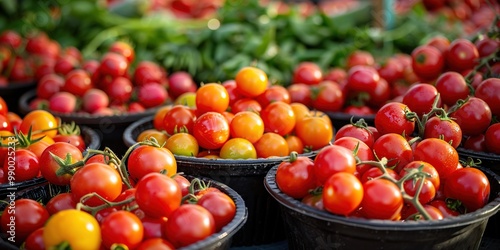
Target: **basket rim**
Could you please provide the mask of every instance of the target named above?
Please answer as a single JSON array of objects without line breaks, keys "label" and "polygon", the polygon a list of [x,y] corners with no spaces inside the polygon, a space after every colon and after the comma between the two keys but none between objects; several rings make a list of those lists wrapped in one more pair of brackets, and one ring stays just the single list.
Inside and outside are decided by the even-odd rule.
[{"label": "basket rim", "polygon": [[362,118],[363,119],[367,122],[374,122],[375,118],[375,114],[363,115],[358,115],[341,112],[334,112],[328,111],[324,113],[329,116],[331,120],[343,120],[350,121],[352,117],[353,121],[356,121]]},{"label": "basket rim", "polygon": [[483,159],[486,160],[498,162],[500,165],[500,155],[492,153],[486,152],[480,152],[467,149],[461,146],[460,146],[456,149],[459,154],[459,155],[469,157],[475,158],[483,160]]},{"label": "basket rim", "polygon": [[[500,189],[497,193],[497,196],[491,201],[487,203],[484,207],[473,212],[458,216],[436,221],[404,221],[406,222],[385,220],[357,218],[350,218],[337,215],[324,211],[319,210],[309,206],[281,192],[277,186],[275,180],[275,176],[278,166],[273,166],[264,179],[264,185],[269,194],[282,206],[295,212],[320,220],[333,223],[338,223],[349,226],[373,230],[402,231],[409,231],[422,230],[452,228],[458,227],[464,225],[469,225],[487,219],[497,213],[500,209]],[[482,171],[491,176],[500,184],[500,177],[490,170],[483,167],[477,167]]]},{"label": "basket rim", "polygon": [[[74,113],[68,114],[51,111],[47,111],[49,112],[65,121],[74,121],[79,124],[90,125],[96,125],[100,124],[107,119],[113,123],[128,123],[132,122],[149,115],[152,115],[158,111],[162,106],[157,106],[159,107],[149,108],[142,112],[128,113],[109,115],[94,115],[86,113]],[[19,100],[19,105],[20,111],[24,114],[26,114],[33,110],[29,106],[29,101],[36,97],[36,89],[33,89],[24,93]]]},{"label": "basket rim", "polygon": [[[249,165],[267,164],[275,162],[281,162],[285,160],[289,159],[289,156],[277,157],[264,158],[250,159],[233,159],[211,158],[195,157],[178,155],[174,155],[177,161],[203,164],[210,163],[225,164],[230,165],[235,164],[242,165],[240,164]],[[123,138],[125,145],[129,147],[136,143],[136,140],[132,136],[133,132],[138,129],[142,126],[146,126],[150,125],[153,129],[152,122],[155,117],[145,117],[129,125],[125,130],[123,134]],[[299,154],[299,156],[312,157],[318,152],[316,151],[312,151],[307,153]]]}]

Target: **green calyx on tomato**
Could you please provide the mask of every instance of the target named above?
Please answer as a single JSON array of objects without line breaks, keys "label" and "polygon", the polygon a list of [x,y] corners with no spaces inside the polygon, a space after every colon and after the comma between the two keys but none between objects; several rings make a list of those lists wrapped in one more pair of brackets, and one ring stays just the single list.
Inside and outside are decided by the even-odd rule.
[{"label": "green calyx on tomato", "polygon": [[62,135],[80,135],[81,133],[80,127],[73,121],[70,123],[63,123],[58,129],[58,133]]}]

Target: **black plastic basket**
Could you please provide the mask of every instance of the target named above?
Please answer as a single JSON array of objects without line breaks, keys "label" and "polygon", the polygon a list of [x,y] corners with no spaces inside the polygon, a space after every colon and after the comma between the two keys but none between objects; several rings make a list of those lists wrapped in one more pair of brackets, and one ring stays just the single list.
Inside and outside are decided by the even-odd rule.
[{"label": "black plastic basket", "polygon": [[[4,184],[0,184],[0,199],[3,199],[12,192],[17,192],[30,187],[47,182],[43,177],[38,177],[33,179],[15,183],[11,184],[8,183]],[[99,136],[96,131],[90,128],[85,126],[81,126],[81,134],[87,147],[91,149],[98,149],[101,144],[101,140]]]},{"label": "black plastic basket", "polygon": [[[206,183],[210,182],[211,187],[215,187],[232,198],[236,206],[235,218],[225,226],[218,232],[210,236],[203,240],[178,249],[187,250],[196,250],[200,249],[207,250],[226,250],[230,248],[232,240],[235,234],[243,227],[247,220],[248,214],[243,198],[234,190],[222,183],[217,182],[207,178],[198,178]],[[48,183],[42,183],[37,185],[16,193],[16,199],[27,198],[38,200],[45,204],[58,193],[69,191],[69,186],[62,186],[52,185]],[[0,240],[0,249],[5,250],[20,250],[17,247],[10,244],[3,239],[5,239],[4,235],[1,235]],[[194,176],[186,175],[185,176],[189,181],[195,178]],[[5,206],[3,203],[0,207],[3,210]]]},{"label": "black plastic basket", "polygon": [[478,249],[489,218],[500,210],[500,177],[488,169],[480,168],[488,177],[491,187],[491,191],[489,203],[479,210],[452,218],[447,218],[437,221],[411,221],[405,222],[381,220],[372,220],[339,216],[313,208],[282,193],[276,185],[275,178],[277,165],[270,170],[265,179],[265,186],[268,192],[280,203],[287,227],[288,245],[290,249],[419,249]]},{"label": "black plastic basket", "polygon": [[483,167],[487,167],[498,175],[500,175],[500,155],[492,153],[483,152],[479,152],[463,148],[464,147],[458,147],[457,150],[459,156],[462,160],[466,160],[469,158],[471,158],[475,160],[480,160]]},{"label": "black plastic basket", "polygon": [[[203,176],[220,182],[226,184],[232,188],[242,196],[248,208],[249,213],[248,220],[244,227],[235,236],[233,242],[233,246],[251,246],[262,245],[282,241],[286,239],[284,228],[283,220],[280,214],[279,205],[266,191],[262,183],[263,180],[268,171],[275,165],[280,163],[289,157],[279,157],[264,159],[251,159],[241,160],[219,159],[212,159],[181,156],[176,155],[177,167],[177,171],[196,176]],[[152,118],[144,118],[128,126],[123,136],[124,143],[128,146],[133,145],[136,141],[137,136],[144,130],[153,128]],[[313,158],[316,152],[301,154]]]},{"label": "black plastic basket", "polygon": [[336,130],[338,130],[345,125],[350,124],[352,119],[353,122],[355,122],[362,118],[369,126],[374,126],[375,115],[364,115],[364,116],[348,114],[349,113],[337,112],[325,112],[331,120],[332,124]]},{"label": "black plastic basket", "polygon": [[[66,114],[54,112],[50,112],[60,118],[64,122],[74,122],[79,125],[84,125],[89,127],[95,129],[102,141],[111,142],[113,143],[113,151],[119,156],[126,152],[126,148],[123,144],[122,136],[127,126],[140,119],[149,116],[153,116],[160,107],[147,109],[143,112],[118,114],[109,116],[95,115],[84,113],[78,113]],[[25,115],[31,111],[29,104],[36,96],[36,91],[29,91],[23,94],[19,100],[20,111]]]},{"label": "black plastic basket", "polygon": [[19,100],[22,95],[26,92],[30,91],[31,90],[36,91],[36,82],[34,81],[31,81],[27,82],[10,83],[5,87],[0,87],[0,95],[5,101],[8,107],[9,111],[13,112],[19,115],[21,114],[19,107]]}]

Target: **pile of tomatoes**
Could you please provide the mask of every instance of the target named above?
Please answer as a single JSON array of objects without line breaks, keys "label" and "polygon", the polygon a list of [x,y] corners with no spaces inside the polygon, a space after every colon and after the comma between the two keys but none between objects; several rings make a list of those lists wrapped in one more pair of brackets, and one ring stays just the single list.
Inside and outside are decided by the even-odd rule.
[{"label": "pile of tomatoes", "polygon": [[[383,103],[375,113],[374,127],[367,125],[363,120],[340,127],[332,144],[320,150],[314,159],[303,157],[293,157],[279,166],[276,173],[276,182],[282,192],[307,204],[342,216],[395,220],[438,219],[475,211],[486,205],[490,195],[490,186],[487,176],[473,165],[473,161],[461,162],[456,149],[460,146],[478,151],[500,154],[500,124],[496,118],[500,117],[498,110],[500,104],[499,53],[499,38],[491,38],[485,35],[473,42],[463,39],[449,41],[442,37],[434,37],[427,43],[416,48],[411,55],[411,68],[416,79],[403,94],[394,100]],[[349,72],[368,72],[367,66],[354,66]],[[378,79],[377,72],[371,69],[371,80]],[[374,81],[361,81],[366,83]]]},{"label": "pile of tomatoes", "polygon": [[[88,149],[84,154],[73,144],[57,142],[48,146],[40,157],[42,175],[51,185],[66,186],[70,187],[70,192],[56,194],[44,205],[30,199],[20,199],[13,201],[14,197],[10,197],[10,204],[5,208],[1,218],[1,230],[18,245],[24,242],[27,249],[49,249],[65,246],[75,249],[114,249],[120,246],[130,249],[149,249],[156,247],[171,249],[182,247],[204,239],[219,231],[235,218],[236,208],[234,200],[226,193],[196,178],[191,180],[177,173],[177,166],[173,154],[153,140],[139,143],[130,148],[122,158],[117,157],[108,147],[104,151]],[[15,233],[12,229],[11,221],[15,221]]]},{"label": "pile of tomatoes", "polygon": [[[9,124],[0,128],[1,143],[0,152],[0,184],[10,184],[17,183],[33,179],[42,175],[49,166],[46,159],[42,157],[44,150],[49,147],[56,147],[65,148],[69,145],[75,148],[81,154],[87,147],[86,143],[81,134],[80,128],[75,123],[67,124],[63,123],[49,112],[42,110],[36,110],[27,114],[22,118],[16,115],[10,115],[15,119],[3,121],[3,124]],[[0,118],[4,115],[0,115]]]},{"label": "pile of tomatoes", "polygon": [[194,92],[197,86],[190,75],[185,72],[177,72],[170,75],[157,63],[150,61],[135,61],[135,50],[130,44],[120,41],[111,44],[107,52],[98,60],[83,58],[80,50],[74,47],[61,48],[59,43],[50,39],[44,32],[35,32],[25,37],[12,30],[7,30],[0,34],[0,86],[6,86],[8,82],[22,82],[37,81],[36,98],[30,102],[32,109],[46,109],[50,111],[61,113],[83,113],[99,115],[110,115],[126,112],[139,112],[149,108],[161,106],[181,94],[189,91]]},{"label": "pile of tomatoes", "polygon": [[176,155],[231,159],[249,159],[288,156],[290,152],[295,151],[300,154],[306,151],[317,150],[327,145],[333,137],[334,131],[329,117],[320,111],[311,110],[301,103],[292,103],[287,89],[281,85],[269,85],[266,73],[255,67],[245,67],[240,70],[234,79],[221,83],[208,83],[201,86],[188,98],[183,101],[176,100],[177,105],[165,107],[156,113],[153,122],[154,128],[143,131],[138,135],[137,141],[153,136]]}]

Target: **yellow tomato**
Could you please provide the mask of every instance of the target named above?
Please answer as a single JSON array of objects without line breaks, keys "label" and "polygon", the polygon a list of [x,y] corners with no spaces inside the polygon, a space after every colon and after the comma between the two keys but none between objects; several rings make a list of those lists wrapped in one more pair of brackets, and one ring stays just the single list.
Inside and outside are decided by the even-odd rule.
[{"label": "yellow tomato", "polygon": [[101,232],[100,227],[96,219],[91,215],[85,212],[74,209],[67,210],[63,210],[51,216],[44,227],[43,236],[43,241],[46,249],[55,249],[62,244],[68,244],[72,250],[96,250],[100,249],[101,243]]}]

